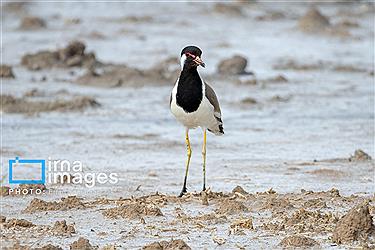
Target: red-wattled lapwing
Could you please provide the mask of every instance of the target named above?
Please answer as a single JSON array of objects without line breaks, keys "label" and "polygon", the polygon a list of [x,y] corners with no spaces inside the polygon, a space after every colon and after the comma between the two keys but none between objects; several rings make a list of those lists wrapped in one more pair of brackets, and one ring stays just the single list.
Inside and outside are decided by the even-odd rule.
[{"label": "red-wattled lapwing", "polygon": [[203,131],[203,145],[202,149],[203,163],[203,192],[206,188],[205,184],[206,166],[206,129],[216,135],[224,135],[223,124],[221,117],[221,111],[217,97],[213,89],[206,83],[202,80],[196,68],[199,66],[205,67],[205,65],[201,58],[202,52],[197,46],[187,46],[182,50],[180,62],[181,64],[181,73],[172,91],[170,99],[170,107],[173,114],[177,120],[185,126],[186,130],[186,134],[187,156],[185,176],[182,190],[179,196],[183,196],[183,194],[187,192],[186,185],[189,166],[191,155],[191,148],[189,138],[189,130],[197,127],[201,127]]}]

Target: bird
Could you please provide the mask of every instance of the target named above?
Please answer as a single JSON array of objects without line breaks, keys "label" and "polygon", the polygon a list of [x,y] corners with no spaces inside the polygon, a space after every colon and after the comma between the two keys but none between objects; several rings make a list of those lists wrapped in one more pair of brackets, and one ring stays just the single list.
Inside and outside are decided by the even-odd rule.
[{"label": "bird", "polygon": [[191,45],[182,49],[180,56],[180,60],[181,70],[178,78],[172,90],[170,97],[170,109],[176,120],[182,124],[185,128],[185,141],[187,149],[187,158],[185,168],[185,175],[182,189],[179,198],[187,193],[187,179],[192,151],[189,136],[189,130],[199,127],[203,130],[202,159],[203,157],[203,191],[206,191],[206,152],[207,130],[216,135],[223,135],[224,133],[221,111],[218,99],[212,87],[203,80],[198,72],[198,66],[205,68],[205,64],[201,58],[203,53],[200,48]]}]

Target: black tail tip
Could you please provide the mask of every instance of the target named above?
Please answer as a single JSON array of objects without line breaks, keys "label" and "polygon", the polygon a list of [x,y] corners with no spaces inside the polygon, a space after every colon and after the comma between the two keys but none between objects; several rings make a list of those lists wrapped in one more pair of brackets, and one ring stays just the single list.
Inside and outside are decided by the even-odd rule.
[{"label": "black tail tip", "polygon": [[219,132],[223,134],[224,134],[224,130],[222,125],[219,125]]}]

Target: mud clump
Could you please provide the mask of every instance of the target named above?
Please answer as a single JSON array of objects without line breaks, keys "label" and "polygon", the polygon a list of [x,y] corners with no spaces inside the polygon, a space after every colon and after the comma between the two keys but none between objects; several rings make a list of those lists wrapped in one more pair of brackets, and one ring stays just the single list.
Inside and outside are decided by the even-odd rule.
[{"label": "mud clump", "polygon": [[316,199],[310,199],[304,202],[303,205],[304,208],[317,209],[327,208],[327,206],[326,202],[321,199],[322,198],[318,198]]},{"label": "mud clump", "polygon": [[140,218],[143,216],[163,216],[161,210],[157,207],[153,205],[146,205],[139,202],[136,203],[126,204],[125,204],[118,207],[106,209],[103,213],[103,215],[109,218],[119,218],[119,217],[127,219],[135,219]]},{"label": "mud clump", "polygon": [[332,232],[338,220],[337,216],[331,213],[325,213],[318,210],[310,211],[301,208],[289,215],[285,213],[288,209],[275,210],[276,212],[275,214],[273,210],[273,216],[276,216],[277,220],[268,222],[262,224],[262,228],[273,232],[286,231],[284,232],[303,233],[309,232],[316,233],[323,233]]},{"label": "mud clump", "polygon": [[313,171],[308,171],[305,173],[311,174],[317,176],[319,176],[319,178],[341,178],[345,176],[346,175],[345,172],[338,170],[322,168],[321,169],[311,170]]},{"label": "mud clump", "polygon": [[216,3],[213,8],[214,12],[216,12],[222,14],[233,16],[244,16],[241,6],[233,4],[225,3]]},{"label": "mud clump", "polygon": [[8,220],[6,224],[5,225],[6,228],[17,227],[25,227],[27,228],[35,226],[33,223],[27,220],[23,219],[17,219],[13,218],[13,219]]},{"label": "mud clump", "polygon": [[149,23],[155,20],[153,18],[152,16],[147,16],[147,15],[145,16],[128,16],[121,19],[123,22],[138,23]]},{"label": "mud clump", "polygon": [[101,87],[110,87],[131,86],[135,86],[140,87],[145,85],[156,84],[165,84],[176,80],[178,76],[179,71],[177,61],[178,63],[178,59],[174,57],[167,59],[156,65],[148,69],[139,69],[131,67],[124,65],[113,65],[103,68],[102,72],[99,73],[95,71],[90,70],[82,76],[76,79],[77,84]]},{"label": "mud clump", "polygon": [[0,78],[15,78],[15,76],[12,70],[12,67],[8,65],[0,65]]},{"label": "mud clump", "polygon": [[8,196],[9,195],[9,191],[10,187],[5,186],[1,186],[0,189],[0,197]]},{"label": "mud clump", "polygon": [[255,99],[251,97],[247,97],[241,100],[241,104],[250,105],[254,105],[258,103],[259,102]]},{"label": "mud clump", "polygon": [[48,112],[57,111],[61,112],[76,111],[81,111],[86,108],[93,107],[99,107],[100,105],[94,98],[90,97],[75,97],[69,100],[62,99],[58,99],[53,101],[30,101],[23,98],[19,98],[8,95],[1,95],[2,111],[6,113],[26,113],[30,114],[44,112]]},{"label": "mud clump", "polygon": [[45,20],[39,17],[31,16],[26,16],[28,17],[24,17],[21,21],[19,28],[23,30],[34,30],[46,28],[47,25],[46,24]]},{"label": "mud clump", "polygon": [[319,70],[324,68],[324,66],[322,62],[314,63],[307,63],[309,64],[304,63],[300,63],[292,59],[282,59],[282,60],[277,63],[278,64],[273,65],[273,69],[280,70],[291,70],[302,71]]},{"label": "mud clump", "polygon": [[31,247],[27,246],[28,245],[24,245],[20,244],[17,240],[17,242],[15,242],[12,246],[3,248],[3,249],[8,250],[31,250]]},{"label": "mud clump", "polygon": [[261,208],[261,210],[270,210],[274,212],[277,211],[285,211],[285,210],[293,208],[293,206],[289,200],[288,198],[280,197],[267,197],[264,203]]},{"label": "mud clump", "polygon": [[13,12],[19,14],[25,14],[27,12],[27,8],[29,4],[29,2],[24,1],[22,2],[7,2],[3,4],[3,9],[5,12],[5,13],[9,12]]},{"label": "mud clump", "polygon": [[41,51],[34,54],[27,54],[22,57],[21,61],[21,65],[25,66],[30,70],[34,70],[47,69],[56,67],[60,68],[77,67],[84,67],[88,68],[96,66],[102,64],[97,61],[94,53],[85,53],[85,44],[79,41],[73,41],[67,45],[67,47],[60,49],[56,51]]},{"label": "mud clump", "polygon": [[61,220],[63,221],[56,221],[52,229],[54,235],[57,235],[70,236],[76,232],[74,226],[72,225],[68,225],[65,220]]},{"label": "mud clump", "polygon": [[219,64],[217,68],[218,73],[222,74],[235,75],[244,74],[248,73],[245,70],[248,63],[247,59],[244,57],[240,55],[234,55],[233,57],[222,60]]},{"label": "mud clump", "polygon": [[360,149],[359,149],[355,150],[355,151],[353,156],[350,156],[349,161],[353,162],[360,161],[370,161],[372,159],[370,155],[367,154],[367,153]]},{"label": "mud clump", "polygon": [[318,9],[313,7],[309,9],[305,15],[299,19],[297,27],[301,31],[306,33],[333,36],[343,37],[344,38],[351,37],[351,34],[348,29],[349,27],[341,24],[331,25],[329,18],[321,14]]},{"label": "mud clump", "polygon": [[199,215],[194,217],[182,216],[180,215],[178,216],[183,218],[181,219],[188,221],[201,223],[218,224],[226,223],[228,220],[228,218],[224,215],[219,215],[216,213],[211,213],[207,214]]},{"label": "mud clump", "polygon": [[218,209],[214,210],[219,214],[233,214],[238,213],[249,212],[248,208],[241,202],[233,200],[226,199],[218,204]]},{"label": "mud clump", "polygon": [[31,249],[34,250],[62,250],[64,249],[59,246],[56,246],[51,244],[47,244],[47,245],[40,247]]},{"label": "mud clump", "polygon": [[363,204],[353,208],[345,215],[339,220],[334,230],[332,239],[335,243],[339,244],[344,243],[349,243],[356,240],[361,239],[366,239],[374,230],[373,219],[369,212],[369,208],[367,204]]},{"label": "mud clump", "polygon": [[288,79],[283,75],[277,75],[277,76],[263,80],[262,81],[262,82],[267,83],[287,83],[288,81]]},{"label": "mud clump", "polygon": [[83,203],[81,199],[75,196],[69,196],[67,197],[62,197],[60,202],[54,201],[49,202],[36,198],[35,198],[31,201],[29,205],[24,211],[24,212],[31,213],[41,211],[46,211],[65,210],[69,210],[75,208],[80,209],[88,207]]},{"label": "mud clump", "polygon": [[250,229],[250,230],[254,229],[253,222],[252,218],[248,218],[246,219],[240,219],[233,222],[230,226],[230,232],[232,233],[236,233],[241,231],[239,230],[246,229]]},{"label": "mud clump", "polygon": [[280,246],[285,247],[312,247],[318,245],[319,245],[318,242],[313,239],[303,236],[295,235],[293,236],[288,236],[283,239],[279,244]]},{"label": "mud clump", "polygon": [[367,71],[366,69],[358,67],[351,65],[335,65],[332,70],[335,71],[341,72],[356,73],[366,73]]},{"label": "mud clump", "polygon": [[96,247],[91,245],[88,239],[86,239],[82,237],[81,236],[78,240],[73,242],[70,246],[70,250],[90,250],[99,249]]},{"label": "mud clump", "polygon": [[323,32],[327,30],[330,26],[330,22],[329,19],[320,13],[319,10],[313,7],[309,9],[305,15],[299,19],[298,23],[298,27],[301,31],[311,33]]},{"label": "mud clump", "polygon": [[308,211],[302,208],[301,208],[289,217],[286,217],[282,223],[288,229],[290,229],[296,232],[329,232],[333,229],[335,224],[338,220],[338,218],[330,213],[322,213],[318,211]]},{"label": "mud clump", "polygon": [[240,193],[240,194],[245,196],[248,195],[248,192],[244,190],[241,186],[236,186],[232,191],[232,193]]},{"label": "mud clump", "polygon": [[5,223],[6,221],[6,217],[2,215],[0,215],[0,223]]},{"label": "mud clump", "polygon": [[23,94],[23,97],[42,97],[46,95],[46,93],[45,92],[40,90],[36,88],[32,88],[32,89],[28,91]]},{"label": "mud clump", "polygon": [[256,17],[254,18],[258,21],[270,21],[281,20],[286,18],[286,15],[282,12],[274,11],[272,11]]},{"label": "mud clump", "polygon": [[165,241],[155,242],[151,244],[147,245],[142,248],[142,250],[173,250],[177,249],[182,250],[190,250],[191,248],[182,240],[178,239],[178,240]]}]

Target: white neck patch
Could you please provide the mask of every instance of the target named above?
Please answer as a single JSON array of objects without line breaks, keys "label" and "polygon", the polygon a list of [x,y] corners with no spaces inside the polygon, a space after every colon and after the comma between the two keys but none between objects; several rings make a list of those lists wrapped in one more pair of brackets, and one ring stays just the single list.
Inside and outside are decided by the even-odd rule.
[{"label": "white neck patch", "polygon": [[182,70],[183,70],[185,62],[187,58],[185,54],[184,53],[181,57],[180,61],[181,69]]}]

